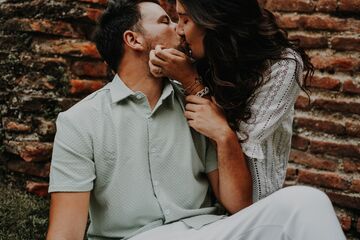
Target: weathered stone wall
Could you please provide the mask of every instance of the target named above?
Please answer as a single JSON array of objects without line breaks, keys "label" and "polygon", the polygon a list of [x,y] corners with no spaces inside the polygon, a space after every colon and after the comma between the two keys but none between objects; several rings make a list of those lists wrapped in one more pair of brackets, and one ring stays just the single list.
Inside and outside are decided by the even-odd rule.
[{"label": "weathered stone wall", "polygon": [[[65,110],[89,93],[101,87],[110,79],[111,73],[100,59],[95,47],[90,41],[95,22],[106,4],[106,0],[32,0],[26,1],[9,0],[0,2],[0,55],[1,149],[5,150],[1,153],[0,164],[6,165],[9,171],[25,173],[29,181],[27,185],[28,190],[46,196],[52,143],[56,129],[54,123],[58,112]],[[308,52],[316,69],[315,76],[309,84],[312,90],[310,104],[305,94],[300,95],[296,104],[296,115],[294,125],[293,147],[286,185],[303,184],[312,185],[325,191],[334,203],[343,228],[350,238],[359,236],[360,232],[360,60],[360,0],[259,0],[267,8],[275,12],[279,25],[286,29],[291,39],[299,39],[301,44]],[[168,10],[175,11],[166,4]]]},{"label": "weathered stone wall", "polygon": [[89,41],[93,31],[95,22],[106,2],[99,0],[36,0],[30,1],[8,0],[0,3],[0,86],[2,149],[5,150],[1,157],[2,163],[7,165],[8,170],[23,173],[29,176],[29,181],[27,187],[31,191],[36,191],[40,194],[45,195],[47,186],[36,182],[47,182],[54,135],[56,131],[55,120],[58,113],[65,110],[86,95],[103,86],[107,81],[109,74],[107,67],[101,60],[94,44]]}]

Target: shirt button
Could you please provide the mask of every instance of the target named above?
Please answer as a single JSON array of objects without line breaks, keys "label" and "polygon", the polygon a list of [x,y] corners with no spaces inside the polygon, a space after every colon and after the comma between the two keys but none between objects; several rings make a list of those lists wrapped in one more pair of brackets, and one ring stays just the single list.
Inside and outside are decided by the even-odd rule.
[{"label": "shirt button", "polygon": [[155,180],[153,183],[154,186],[158,186],[159,184],[159,182]]},{"label": "shirt button", "polygon": [[153,153],[157,152],[156,151],[156,148],[152,148],[151,151]]},{"label": "shirt button", "polygon": [[164,211],[165,215],[169,215],[170,213],[170,209],[169,211],[168,209]]}]

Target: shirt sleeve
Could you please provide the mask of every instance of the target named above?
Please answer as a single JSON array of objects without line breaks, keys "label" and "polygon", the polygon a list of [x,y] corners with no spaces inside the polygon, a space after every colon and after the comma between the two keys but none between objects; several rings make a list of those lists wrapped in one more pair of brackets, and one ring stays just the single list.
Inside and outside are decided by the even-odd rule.
[{"label": "shirt sleeve", "polygon": [[50,173],[50,177],[49,192],[83,192],[92,190],[95,177],[95,169],[93,159],[93,153],[92,144],[89,132],[86,131],[83,123],[77,118],[72,120],[66,112],[64,113],[60,113],[56,121],[57,131],[55,138]]},{"label": "shirt sleeve", "polygon": [[252,117],[247,123],[241,123],[238,134],[239,137],[247,136],[247,140],[242,143],[243,152],[250,158],[264,159],[265,157],[261,144],[276,130],[284,119],[290,114],[299,92],[300,88],[296,81],[297,79],[302,80],[302,62],[300,58],[295,56],[292,58],[286,58],[276,62],[268,69],[267,74],[264,74],[264,83],[258,90],[256,94],[251,107]]}]

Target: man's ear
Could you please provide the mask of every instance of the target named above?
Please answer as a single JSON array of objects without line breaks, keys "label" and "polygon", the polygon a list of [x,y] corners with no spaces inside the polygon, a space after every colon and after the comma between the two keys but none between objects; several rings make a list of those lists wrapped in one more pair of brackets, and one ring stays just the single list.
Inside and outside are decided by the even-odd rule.
[{"label": "man's ear", "polygon": [[129,47],[134,50],[141,51],[145,49],[144,42],[145,44],[145,41],[142,35],[138,33],[133,31],[128,30],[124,32],[123,37],[124,43]]}]

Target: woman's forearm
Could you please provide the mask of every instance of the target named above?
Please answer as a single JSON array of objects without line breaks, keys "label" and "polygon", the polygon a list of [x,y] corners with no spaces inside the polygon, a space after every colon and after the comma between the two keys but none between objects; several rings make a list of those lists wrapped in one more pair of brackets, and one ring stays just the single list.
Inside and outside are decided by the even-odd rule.
[{"label": "woman's forearm", "polygon": [[223,135],[216,141],[217,147],[218,159],[219,181],[219,195],[220,201],[227,210],[232,214],[252,204],[252,178],[239,142],[235,133],[230,129],[229,132]]}]

